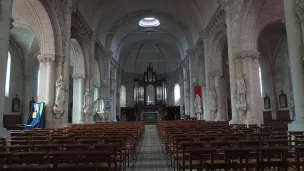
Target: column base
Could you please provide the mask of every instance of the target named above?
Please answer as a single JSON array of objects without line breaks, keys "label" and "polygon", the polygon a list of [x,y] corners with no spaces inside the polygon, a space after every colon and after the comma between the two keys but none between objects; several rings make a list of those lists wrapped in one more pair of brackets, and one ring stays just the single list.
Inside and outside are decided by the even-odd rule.
[{"label": "column base", "polygon": [[304,121],[294,121],[293,123],[289,124],[288,125],[288,131],[304,131]]},{"label": "column base", "polygon": [[239,120],[235,118],[231,118],[233,119],[229,121],[229,125],[236,124],[241,124]]},{"label": "column base", "polygon": [[0,136],[3,137],[10,137],[10,131],[3,127],[0,127]]},{"label": "column base", "polygon": [[245,124],[248,125],[260,125],[261,123],[261,121],[256,118],[248,118],[250,119],[245,119]]}]

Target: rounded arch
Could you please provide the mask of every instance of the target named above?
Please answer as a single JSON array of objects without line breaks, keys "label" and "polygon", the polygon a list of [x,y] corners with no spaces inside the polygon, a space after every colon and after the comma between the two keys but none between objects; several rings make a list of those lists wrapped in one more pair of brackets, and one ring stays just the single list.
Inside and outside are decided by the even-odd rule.
[{"label": "rounded arch", "polygon": [[47,12],[41,2],[37,0],[25,0],[23,1],[13,1],[13,9],[12,16],[14,19],[16,24],[20,23],[18,24],[25,26],[34,32],[39,41],[40,47],[40,54],[50,56],[55,58],[55,44],[53,28],[50,18]]},{"label": "rounded arch", "polygon": [[71,59],[70,60],[71,64],[73,67],[73,75],[80,76],[86,77],[85,76],[86,74],[85,69],[84,54],[82,49],[79,43],[76,39],[72,38],[71,41],[71,48],[70,55]]},{"label": "rounded arch", "polygon": [[258,40],[260,33],[268,24],[278,20],[282,18],[283,6],[283,1],[265,1],[245,0],[245,2],[243,6],[243,12],[242,17],[243,15],[241,26],[241,39],[240,43],[241,47],[241,50],[246,50],[257,51],[258,49]]},{"label": "rounded arch", "polygon": [[222,55],[224,48],[225,44],[227,43],[227,39],[225,30],[219,30],[215,35],[213,39],[212,51],[211,52],[212,55],[210,57],[214,58],[209,60],[212,61],[212,65],[214,70],[213,71],[221,72],[221,73],[223,72],[222,67],[222,65],[217,65],[223,63]]}]

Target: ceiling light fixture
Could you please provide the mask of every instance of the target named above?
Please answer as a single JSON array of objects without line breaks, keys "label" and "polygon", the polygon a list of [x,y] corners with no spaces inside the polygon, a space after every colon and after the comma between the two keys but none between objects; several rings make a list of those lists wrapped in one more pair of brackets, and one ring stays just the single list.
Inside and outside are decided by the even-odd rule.
[{"label": "ceiling light fixture", "polygon": [[139,21],[139,26],[144,27],[156,27],[160,25],[160,21],[154,17],[146,17],[142,19]]}]

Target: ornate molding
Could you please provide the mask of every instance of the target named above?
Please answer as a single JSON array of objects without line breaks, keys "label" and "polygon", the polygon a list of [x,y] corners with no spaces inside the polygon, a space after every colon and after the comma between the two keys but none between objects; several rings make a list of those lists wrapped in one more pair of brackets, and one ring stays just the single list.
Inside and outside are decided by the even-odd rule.
[{"label": "ornate molding", "polygon": [[221,8],[223,9],[227,9],[227,7],[231,7],[231,5],[236,1],[232,0],[218,0],[218,4],[219,3]]},{"label": "ornate molding", "polygon": [[78,80],[87,78],[86,77],[86,76],[81,74],[74,74],[72,75],[73,79]]},{"label": "ornate molding", "polygon": [[40,64],[41,63],[42,63],[46,65],[49,64],[54,64],[55,62],[55,55],[51,54],[41,54],[37,56],[37,58]]},{"label": "ornate molding", "polygon": [[241,51],[243,52],[234,53],[233,55],[234,61],[235,63],[240,62],[245,62],[247,61],[253,63],[259,62],[258,61],[260,55],[260,52],[254,51]]},{"label": "ornate molding", "polygon": [[304,1],[301,0],[301,1],[294,4],[294,8],[299,18],[300,22],[304,22]]},{"label": "ornate molding", "polygon": [[213,33],[218,31],[214,31],[219,29],[218,28],[218,27],[222,27],[221,24],[222,26],[225,22],[224,18],[225,14],[225,11],[223,9],[219,8],[218,9],[213,17],[206,28],[205,29],[201,31],[200,35],[202,39],[208,39],[211,35]]},{"label": "ornate molding", "polygon": [[212,71],[214,72],[209,72],[208,75],[209,79],[214,79],[216,77],[222,77],[223,75],[223,73],[218,71]]}]

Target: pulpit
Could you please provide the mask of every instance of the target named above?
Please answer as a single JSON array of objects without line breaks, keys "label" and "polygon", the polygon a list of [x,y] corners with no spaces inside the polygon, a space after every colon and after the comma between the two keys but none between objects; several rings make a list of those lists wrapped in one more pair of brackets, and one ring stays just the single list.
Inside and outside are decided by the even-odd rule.
[{"label": "pulpit", "polygon": [[165,78],[158,78],[156,72],[151,64],[149,64],[146,71],[144,73],[142,79],[134,79],[134,98],[135,110],[138,120],[150,122],[155,122],[159,120],[164,114],[167,99],[166,96],[166,82]]}]

